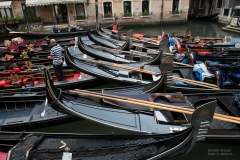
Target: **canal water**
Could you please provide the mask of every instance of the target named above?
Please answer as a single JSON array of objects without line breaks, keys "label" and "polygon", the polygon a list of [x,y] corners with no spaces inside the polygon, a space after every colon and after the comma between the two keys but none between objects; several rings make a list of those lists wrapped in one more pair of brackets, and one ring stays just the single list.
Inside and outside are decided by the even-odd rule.
[{"label": "canal water", "polygon": [[[213,37],[222,38],[225,36],[229,36],[240,37],[239,33],[230,32],[221,30],[222,26],[214,22],[208,22],[190,21],[183,25],[174,25],[158,27],[142,27],[132,28],[134,33],[142,33],[150,35],[162,35],[162,30],[169,34],[175,32],[180,35],[183,35],[190,31],[192,37],[200,36],[201,37]],[[201,160],[205,159],[218,160],[224,160],[227,158],[230,160],[239,160],[240,155],[239,150],[240,147],[237,145],[231,145],[222,143],[217,145],[216,144],[208,143],[197,142],[197,143],[194,147],[191,152],[174,160],[184,160],[188,159]],[[95,134],[135,134],[128,131],[118,129],[114,129],[106,126],[84,120],[80,120],[78,121],[66,124],[60,124],[56,126],[36,129],[30,131],[37,132],[51,132],[64,133],[68,132],[72,133]],[[221,155],[220,153],[224,150],[228,150],[230,154]],[[125,32],[131,28],[124,28]]]}]

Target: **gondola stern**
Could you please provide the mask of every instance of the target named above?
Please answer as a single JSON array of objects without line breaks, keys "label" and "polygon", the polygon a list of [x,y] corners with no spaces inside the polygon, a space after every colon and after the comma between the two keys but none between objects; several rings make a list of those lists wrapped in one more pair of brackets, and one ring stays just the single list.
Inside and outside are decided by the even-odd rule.
[{"label": "gondola stern", "polygon": [[194,111],[191,117],[191,121],[190,121],[192,126],[194,126],[194,131],[192,139],[191,144],[186,153],[188,153],[194,146],[199,136],[203,136],[204,135],[200,135],[199,131],[203,123],[210,123],[212,122],[215,110],[215,106],[217,105],[217,100],[215,100],[210,102],[209,102],[202,105]]}]

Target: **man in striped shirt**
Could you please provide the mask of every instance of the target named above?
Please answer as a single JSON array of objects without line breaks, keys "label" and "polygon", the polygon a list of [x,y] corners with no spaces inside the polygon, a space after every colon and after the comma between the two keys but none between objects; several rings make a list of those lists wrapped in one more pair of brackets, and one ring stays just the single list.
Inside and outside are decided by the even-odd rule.
[{"label": "man in striped shirt", "polygon": [[62,47],[56,44],[56,43],[55,39],[51,39],[50,42],[51,45],[53,46],[50,51],[50,56],[48,56],[49,59],[53,59],[53,67],[55,71],[56,75],[58,79],[58,81],[63,81],[63,76],[62,61],[63,56],[62,55]]}]

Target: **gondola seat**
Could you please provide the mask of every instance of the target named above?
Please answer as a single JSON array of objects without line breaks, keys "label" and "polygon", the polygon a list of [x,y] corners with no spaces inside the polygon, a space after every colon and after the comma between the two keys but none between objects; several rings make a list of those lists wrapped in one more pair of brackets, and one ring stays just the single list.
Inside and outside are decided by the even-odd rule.
[{"label": "gondola seat", "polygon": [[32,116],[25,116],[23,117],[12,118],[4,119],[6,120],[2,123],[5,124],[6,124],[18,122],[29,122],[30,121]]},{"label": "gondola seat", "polygon": [[118,75],[124,77],[129,78],[129,72],[127,71],[123,71],[119,70],[118,73]]}]

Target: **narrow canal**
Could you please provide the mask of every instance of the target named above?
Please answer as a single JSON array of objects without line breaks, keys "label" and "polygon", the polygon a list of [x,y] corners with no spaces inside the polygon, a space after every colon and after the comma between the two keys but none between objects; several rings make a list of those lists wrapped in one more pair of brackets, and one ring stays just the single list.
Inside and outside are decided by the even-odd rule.
[{"label": "narrow canal", "polygon": [[[185,34],[189,31],[191,32],[191,36],[194,37],[198,36],[203,37],[218,37],[222,38],[225,36],[229,36],[240,37],[240,34],[238,33],[223,31],[221,28],[222,26],[214,22],[206,22],[190,21],[183,25],[174,25],[158,27],[142,27],[132,28],[134,33],[142,33],[150,35],[161,35],[162,30],[169,34],[175,32],[178,34]],[[203,159],[220,160],[224,160],[227,158],[231,160],[239,159],[239,145],[224,145],[224,143],[219,144],[205,143],[201,142],[197,142],[192,151],[184,156],[174,160],[182,160],[191,159],[198,160]],[[79,121],[66,124],[62,125],[60,124],[56,126],[52,127],[48,127],[40,129],[30,130],[36,132],[56,132],[60,133],[69,132],[74,133],[97,134],[130,134],[130,132],[117,129],[112,129],[112,128],[95,123],[83,120]],[[219,155],[220,151],[225,149],[229,151],[230,154],[223,155]],[[126,31],[131,28],[124,28],[125,32]]]}]

